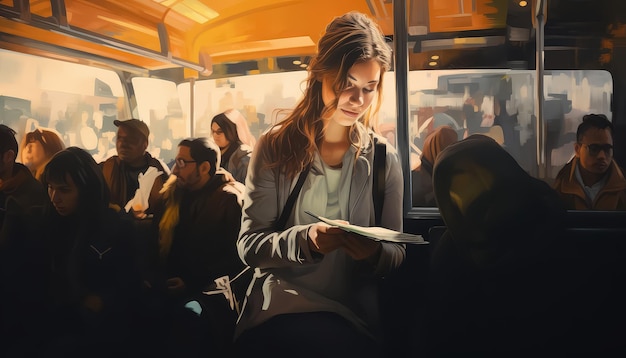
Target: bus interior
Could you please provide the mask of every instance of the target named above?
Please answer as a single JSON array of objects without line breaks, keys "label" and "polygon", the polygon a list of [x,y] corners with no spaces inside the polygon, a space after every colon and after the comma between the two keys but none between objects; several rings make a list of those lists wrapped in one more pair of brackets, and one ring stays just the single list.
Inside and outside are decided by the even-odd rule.
[{"label": "bus interior", "polygon": [[[256,139],[272,124],[280,121],[301,96],[308,62],[315,55],[317,42],[328,21],[352,9],[372,16],[385,34],[394,55],[393,69],[385,74],[384,98],[375,128],[398,149],[404,174],[404,231],[421,235],[432,244],[407,248],[407,262],[388,286],[404,286],[404,304],[414,298],[418,305],[428,255],[445,226],[437,208],[418,206],[411,202],[411,171],[418,166],[425,136],[443,124],[456,130],[459,139],[478,132],[494,138],[533,176],[551,184],[560,168],[573,157],[576,129],[585,113],[604,113],[615,125],[614,158],[622,168],[626,168],[626,29],[626,2],[619,0],[203,0],[0,0],[0,122],[17,130],[18,138],[37,127],[51,128],[60,133],[67,146],[76,145],[88,150],[98,162],[115,154],[115,119],[139,118],[150,126],[149,152],[171,166],[178,142],[186,137],[209,136],[211,116],[230,108],[238,109],[247,120],[251,133]],[[602,266],[595,274],[612,276],[606,289],[624,298],[624,280],[626,212],[569,211],[568,219],[573,245],[589,245],[588,255],[580,259],[591,267]],[[397,341],[409,341],[400,331],[410,323],[393,321]]]}]

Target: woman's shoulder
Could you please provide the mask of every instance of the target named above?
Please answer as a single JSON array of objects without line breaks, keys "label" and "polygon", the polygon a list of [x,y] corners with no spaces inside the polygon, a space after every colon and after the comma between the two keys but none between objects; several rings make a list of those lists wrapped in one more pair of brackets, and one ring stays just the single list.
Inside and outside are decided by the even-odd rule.
[{"label": "woman's shoulder", "polygon": [[252,153],[252,149],[249,145],[245,144],[241,144],[233,156],[235,158],[236,158],[240,159],[250,155]]},{"label": "woman's shoulder", "polygon": [[241,152],[245,152],[243,153],[249,154],[253,149],[254,148],[249,145],[244,143],[242,143],[239,147],[238,151]]},{"label": "woman's shoulder", "polygon": [[384,145],[386,152],[387,157],[393,156],[391,157],[397,157],[398,153],[396,147],[391,143],[390,143],[388,139],[380,134],[370,129],[369,134],[369,143],[366,145],[371,146],[373,152],[376,144]]},{"label": "woman's shoulder", "polygon": [[277,136],[282,128],[285,127],[283,124],[276,124],[270,126],[263,132],[261,134],[258,141],[257,140],[257,144],[258,146],[258,142],[262,141],[262,140],[267,141]]},{"label": "woman's shoulder", "polygon": [[280,129],[280,125],[276,125],[271,127],[267,130],[261,134],[255,146],[254,151],[260,153],[264,156],[269,157],[273,157],[272,150],[272,143],[275,141]]}]

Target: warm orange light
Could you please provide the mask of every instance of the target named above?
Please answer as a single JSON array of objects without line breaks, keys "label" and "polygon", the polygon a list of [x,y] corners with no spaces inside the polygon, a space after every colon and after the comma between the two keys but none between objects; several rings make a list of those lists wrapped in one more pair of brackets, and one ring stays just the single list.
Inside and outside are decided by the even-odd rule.
[{"label": "warm orange light", "polygon": [[437,62],[435,61],[431,61],[430,63],[429,61],[429,66],[433,67],[437,65]]},{"label": "warm orange light", "polygon": [[297,37],[293,37],[256,41],[237,43],[233,43],[222,46],[214,46],[211,56],[214,58],[222,56],[239,55],[247,53],[258,52],[306,47],[313,47],[316,45],[309,36],[301,36]]},{"label": "warm orange light", "polygon": [[528,4],[528,2],[524,0],[522,0],[519,2],[519,6],[522,7],[526,7]]}]

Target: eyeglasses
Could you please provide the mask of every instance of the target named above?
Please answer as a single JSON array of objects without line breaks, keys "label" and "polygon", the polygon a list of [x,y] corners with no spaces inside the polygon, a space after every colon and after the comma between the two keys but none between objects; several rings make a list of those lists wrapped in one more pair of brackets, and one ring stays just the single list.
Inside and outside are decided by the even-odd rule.
[{"label": "eyeglasses", "polygon": [[180,158],[176,158],[175,161],[175,165],[180,169],[181,169],[185,168],[187,163],[195,163],[198,161],[191,160],[187,160]]},{"label": "eyeglasses", "polygon": [[589,154],[592,156],[597,156],[600,152],[602,150],[608,156],[612,155],[613,149],[613,145],[609,144],[587,144],[581,143],[581,145],[586,146],[588,149]]}]

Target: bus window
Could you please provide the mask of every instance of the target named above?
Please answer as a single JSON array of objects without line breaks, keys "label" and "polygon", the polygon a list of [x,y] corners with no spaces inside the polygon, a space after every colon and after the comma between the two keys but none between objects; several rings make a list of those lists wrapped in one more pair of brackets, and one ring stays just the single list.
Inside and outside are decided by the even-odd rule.
[{"label": "bus window", "polygon": [[[544,101],[543,118],[545,125],[545,175],[540,174],[537,152],[538,140],[535,113],[535,70],[497,70],[461,70],[411,71],[409,76],[410,106],[409,134],[411,169],[413,175],[425,168],[422,164],[424,144],[427,137],[439,127],[447,126],[456,131],[459,140],[473,134],[483,134],[491,137],[504,147],[528,173],[551,184],[560,168],[573,157],[576,129],[585,113],[604,113],[610,120],[613,82],[609,72],[601,70],[588,70],[546,71],[544,75]],[[431,206],[418,201],[418,196],[414,196],[413,206]],[[413,194],[421,190],[419,181],[414,180]]]},{"label": "bus window", "polygon": [[[194,136],[211,136],[210,124],[213,116],[230,109],[236,109],[246,118],[251,134],[257,139],[268,126],[274,123],[272,114],[275,109],[291,109],[302,94],[302,85],[306,78],[307,73],[303,71],[288,72],[230,77],[217,79],[196,81],[194,89],[195,96],[194,107]],[[179,85],[186,90],[181,90],[181,93],[188,93],[189,83]]]},{"label": "bus window", "polygon": [[178,143],[183,139],[190,136],[189,120],[188,111],[185,111],[182,105],[177,87],[174,82],[155,78],[135,77],[132,82],[137,102],[137,113],[133,116],[143,121],[149,126],[150,130],[149,144],[147,150],[152,156],[161,160],[170,167],[176,155]]},{"label": "bus window", "polygon": [[[269,126],[282,120],[295,104],[302,94],[307,74],[304,70],[287,72],[251,75],[194,81],[194,116],[193,137],[207,137],[211,136],[210,123],[214,115],[232,108],[236,109],[246,118],[251,134],[257,139]],[[396,127],[395,86],[393,73],[387,73],[384,82],[384,99],[380,109],[378,126],[381,133],[395,146]],[[191,82],[179,84],[179,92],[184,113],[189,112],[189,89]]]},{"label": "bus window", "polygon": [[50,128],[60,133],[66,146],[79,146],[89,151],[97,161],[103,160],[115,151],[113,139],[116,130],[113,121],[126,115],[127,103],[120,78],[115,72],[100,68],[14,52],[0,49],[0,122],[16,130],[18,143],[26,133],[38,128]]}]

